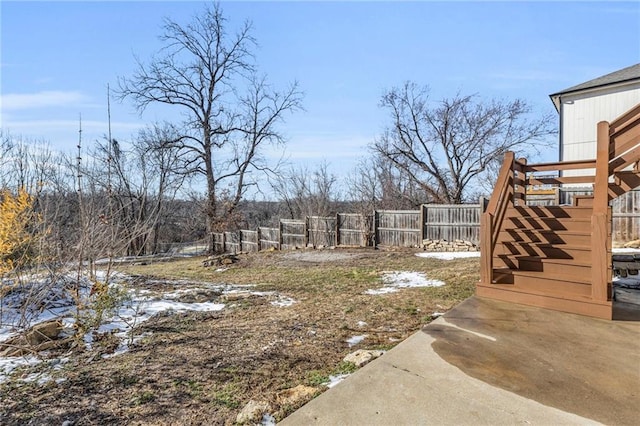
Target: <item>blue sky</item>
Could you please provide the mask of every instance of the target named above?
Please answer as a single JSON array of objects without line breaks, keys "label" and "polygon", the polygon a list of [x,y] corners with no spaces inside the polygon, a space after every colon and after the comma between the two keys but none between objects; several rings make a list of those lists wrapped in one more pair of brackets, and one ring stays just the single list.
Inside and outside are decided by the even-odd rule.
[{"label": "blue sky", "polygon": [[[256,52],[257,65],[277,88],[297,80],[305,93],[304,106],[306,110],[289,117],[282,129],[289,140],[287,150],[291,162],[312,167],[325,159],[337,175],[345,174],[366,153],[365,146],[379,134],[388,122],[384,111],[377,106],[383,90],[410,80],[430,86],[433,100],[458,93],[478,93],[482,98],[525,99],[540,115],[554,110],[547,95],[640,61],[640,2],[233,2],[222,2],[223,9],[232,25],[251,20],[259,46]],[[116,87],[118,76],[129,76],[135,69],[134,54],[146,61],[161,45],[158,39],[163,16],[185,24],[204,4],[190,1],[174,2],[36,2],[4,0],[0,4],[1,33],[0,56],[1,87],[0,126],[11,133],[48,141],[55,150],[71,152],[78,141],[78,116],[82,113],[84,145],[102,137],[107,131],[106,86]],[[112,101],[112,131],[115,138],[126,141],[144,124],[177,117],[176,111],[158,107],[139,117],[131,104]],[[556,160],[556,149],[549,151],[543,160]]]}]

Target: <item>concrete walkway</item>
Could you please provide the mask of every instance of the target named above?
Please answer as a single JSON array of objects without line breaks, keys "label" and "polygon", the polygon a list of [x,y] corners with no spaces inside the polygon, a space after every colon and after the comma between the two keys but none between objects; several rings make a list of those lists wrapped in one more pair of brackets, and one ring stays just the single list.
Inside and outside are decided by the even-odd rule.
[{"label": "concrete walkway", "polygon": [[281,425],[430,425],[502,425],[525,424],[552,425],[585,425],[589,424],[636,425],[640,423],[640,321],[608,321],[472,297],[340,383],[299,409],[283,421]]}]

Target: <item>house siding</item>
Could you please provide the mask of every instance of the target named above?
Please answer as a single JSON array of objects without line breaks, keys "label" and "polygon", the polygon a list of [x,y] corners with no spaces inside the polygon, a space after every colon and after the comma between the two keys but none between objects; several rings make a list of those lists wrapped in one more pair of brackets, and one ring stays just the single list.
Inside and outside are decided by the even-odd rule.
[{"label": "house siding", "polygon": [[[561,123],[562,128],[561,155],[562,161],[593,159],[596,155],[596,135],[597,123],[601,121],[611,121],[639,103],[640,103],[640,81],[636,83],[588,91],[580,93],[563,95],[561,99],[562,103],[561,109],[562,113]],[[565,176],[593,174],[593,170],[587,171],[566,171]]]}]

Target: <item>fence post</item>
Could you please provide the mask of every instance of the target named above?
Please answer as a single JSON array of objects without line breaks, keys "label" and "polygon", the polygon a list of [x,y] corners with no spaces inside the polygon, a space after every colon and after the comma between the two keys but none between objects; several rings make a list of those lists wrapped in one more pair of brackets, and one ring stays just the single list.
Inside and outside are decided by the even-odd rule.
[{"label": "fence post", "polygon": [[373,218],[373,224],[372,222],[373,230],[373,247],[377,249],[378,241],[378,211],[374,209]]},{"label": "fence post", "polygon": [[257,234],[257,250],[258,252],[262,250],[261,243],[261,229],[259,225],[256,230]]},{"label": "fence post", "polygon": [[222,237],[222,248],[221,252],[224,253],[226,252],[226,233],[224,231],[221,233]]},{"label": "fence post", "polygon": [[309,243],[309,215],[305,216],[304,231],[304,248],[306,249],[308,247]]},{"label": "fence post", "polygon": [[428,217],[427,210],[427,206],[426,204],[422,204],[420,209],[421,213],[420,212],[421,232],[419,246],[421,246],[423,241],[426,239],[426,235],[428,234],[427,230],[427,226],[426,219]]},{"label": "fence post", "polygon": [[279,221],[278,238],[278,250],[282,250],[283,240],[283,224],[282,220]]},{"label": "fence post", "polygon": [[339,213],[336,213],[336,217],[335,234],[335,246],[338,247],[340,243],[340,218]]}]

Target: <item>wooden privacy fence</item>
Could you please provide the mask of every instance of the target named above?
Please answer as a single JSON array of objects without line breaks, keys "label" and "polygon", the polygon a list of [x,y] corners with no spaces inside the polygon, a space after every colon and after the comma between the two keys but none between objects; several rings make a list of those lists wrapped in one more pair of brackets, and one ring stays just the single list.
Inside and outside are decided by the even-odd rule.
[{"label": "wooden privacy fence", "polygon": [[[254,230],[242,230],[234,232],[212,233],[212,246],[215,252],[248,252],[269,249],[290,249],[298,247],[328,247],[332,246],[355,247],[387,246],[392,247],[418,247],[425,239],[451,241],[462,240],[480,244],[480,218],[487,200],[481,200],[480,204],[445,205],[425,204],[418,210],[399,211],[395,210],[376,211],[371,215],[343,213],[328,217],[310,216],[304,219],[281,219],[277,227],[259,227]],[[612,201],[613,241],[620,243],[640,239],[640,191],[632,191]],[[575,196],[593,193],[583,188],[561,188],[561,192],[527,197],[527,205],[542,206],[561,203],[572,203]]]},{"label": "wooden privacy fence", "polygon": [[422,223],[422,211],[376,211],[374,215],[374,228],[375,243],[382,246],[403,247],[411,247],[418,246],[423,242],[422,234],[423,228]]},{"label": "wooden privacy fence", "polygon": [[259,227],[254,230],[241,230],[232,232],[212,233],[212,248],[218,252],[246,252],[270,249],[289,249],[308,246],[319,247],[341,246],[346,247],[390,246],[399,247],[420,247],[424,239],[465,240],[479,244],[479,227],[480,205],[423,205],[420,210],[393,211],[389,210],[377,211],[370,215],[347,213],[339,213],[331,217],[311,216],[304,219],[281,219],[277,227]]},{"label": "wooden privacy fence", "polygon": [[480,205],[422,205],[422,214],[424,225],[423,239],[455,241],[453,240],[464,240],[479,243],[479,227],[481,211]]}]

